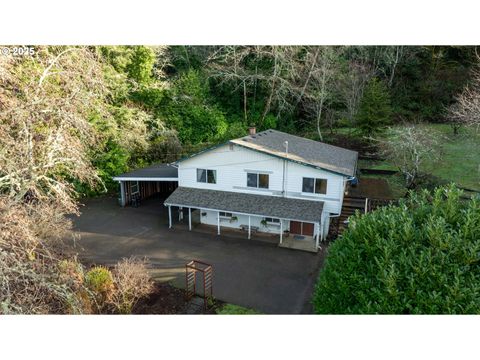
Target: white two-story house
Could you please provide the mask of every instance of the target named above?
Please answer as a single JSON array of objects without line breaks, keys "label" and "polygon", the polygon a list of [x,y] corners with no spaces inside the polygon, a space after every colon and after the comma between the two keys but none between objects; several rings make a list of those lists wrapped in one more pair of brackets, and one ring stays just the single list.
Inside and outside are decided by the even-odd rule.
[{"label": "white two-story house", "polygon": [[190,230],[193,213],[197,214],[198,222],[216,227],[216,231],[220,234],[223,228],[235,228],[245,230],[246,237],[250,238],[253,232],[278,233],[279,245],[302,249],[294,243],[310,245],[316,252],[320,243],[327,235],[331,218],[340,215],[346,184],[355,178],[357,162],[357,152],[273,130],[268,130],[256,133],[252,127],[248,136],[236,139],[177,161],[172,165],[178,168],[178,187],[163,203],[169,208],[169,226],[172,227],[172,207],[181,209],[183,214],[187,213]]}]

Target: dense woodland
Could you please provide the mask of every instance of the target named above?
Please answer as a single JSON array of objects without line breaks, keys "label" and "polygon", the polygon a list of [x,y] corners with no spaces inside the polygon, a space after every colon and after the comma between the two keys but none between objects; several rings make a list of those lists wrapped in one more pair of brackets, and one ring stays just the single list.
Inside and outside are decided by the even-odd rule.
[{"label": "dense woodland", "polygon": [[401,172],[406,189],[416,189],[419,177],[433,160],[441,157],[440,145],[448,142],[425,125],[444,123],[451,132],[448,147],[470,144],[467,153],[472,169],[458,171],[459,176],[472,176],[473,185],[478,184],[478,137],[461,138],[462,131],[474,132],[480,125],[480,91],[479,60],[475,47],[429,46],[140,46],[37,46],[33,56],[0,56],[0,298],[0,313],[42,313],[129,312],[138,294],[147,292],[150,286],[144,265],[134,259],[117,265],[113,270],[99,269],[89,273],[64,249],[62,239],[71,234],[71,222],[66,214],[78,213],[78,198],[117,190],[111,176],[155,162],[171,162],[182,156],[231,138],[245,135],[247,127],[253,125],[260,130],[271,128],[368,152],[373,150]]},{"label": "dense woodland", "polygon": [[[51,70],[56,73],[63,71],[77,72],[83,76],[75,80],[82,91],[97,92],[94,98],[83,101],[80,109],[96,138],[95,146],[90,147],[88,155],[106,186],[112,190],[111,176],[156,161],[171,161],[206,146],[245,134],[248,125],[255,125],[260,130],[272,128],[320,140],[342,128],[353,129],[355,134],[371,135],[384,126],[394,124],[450,121],[447,110],[468,83],[477,60],[475,47],[344,46],[338,47],[299,46],[180,46],[158,47],[133,46],[106,46],[68,49],[64,47],[38,47],[35,59],[17,59],[12,67],[24,76],[5,86],[1,100],[4,105],[10,96],[17,96],[24,82],[32,81],[25,78],[60,55]],[[45,96],[52,98],[65,91],[61,81],[69,81],[60,77]],[[78,179],[77,190],[86,194],[92,189],[82,179]]]}]

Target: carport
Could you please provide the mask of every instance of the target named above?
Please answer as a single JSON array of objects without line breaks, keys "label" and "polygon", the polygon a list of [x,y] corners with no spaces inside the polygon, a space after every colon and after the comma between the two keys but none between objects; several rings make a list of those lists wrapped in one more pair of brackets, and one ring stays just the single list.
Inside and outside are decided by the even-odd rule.
[{"label": "carport", "polygon": [[114,180],[119,182],[120,188],[120,195],[119,202],[122,207],[131,204],[134,197],[139,196],[142,200],[157,194],[167,195],[173,192],[178,186],[178,169],[170,164],[156,164],[154,165],[122,174],[113,177]]}]

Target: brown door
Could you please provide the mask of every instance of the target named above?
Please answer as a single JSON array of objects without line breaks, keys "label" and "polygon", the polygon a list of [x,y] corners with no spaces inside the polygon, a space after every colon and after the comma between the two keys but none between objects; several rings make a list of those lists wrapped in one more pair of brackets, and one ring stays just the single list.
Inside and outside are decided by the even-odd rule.
[{"label": "brown door", "polygon": [[309,236],[313,236],[314,230],[314,224],[312,223],[300,222],[294,221],[290,221],[290,233],[295,234],[297,234]]},{"label": "brown door", "polygon": [[302,233],[302,229],[301,222],[294,221],[290,221],[290,233],[295,234],[300,234]]},{"label": "brown door", "polygon": [[314,230],[314,225],[313,223],[309,223],[303,222],[302,225],[302,235],[313,236]]}]

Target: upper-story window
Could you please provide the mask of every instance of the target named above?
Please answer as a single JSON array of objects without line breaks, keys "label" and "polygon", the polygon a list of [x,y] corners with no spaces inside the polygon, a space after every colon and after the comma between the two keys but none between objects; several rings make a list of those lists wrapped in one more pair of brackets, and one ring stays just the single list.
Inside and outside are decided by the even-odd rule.
[{"label": "upper-story window", "polygon": [[308,178],[304,177],[303,180],[302,188],[302,192],[320,194],[326,194],[327,192],[327,179],[312,178]]},{"label": "upper-story window", "polygon": [[269,175],[267,174],[255,173],[247,173],[247,187],[259,188],[263,188],[268,189],[269,187]]},{"label": "upper-story window", "polygon": [[216,170],[204,169],[197,169],[197,182],[207,183],[216,184]]}]

